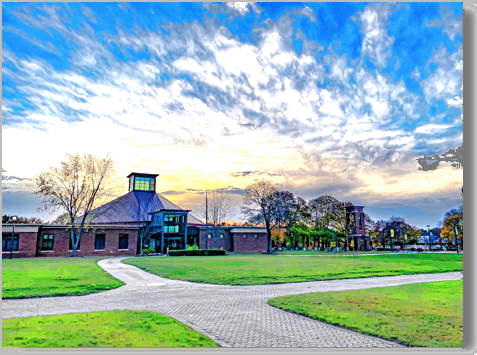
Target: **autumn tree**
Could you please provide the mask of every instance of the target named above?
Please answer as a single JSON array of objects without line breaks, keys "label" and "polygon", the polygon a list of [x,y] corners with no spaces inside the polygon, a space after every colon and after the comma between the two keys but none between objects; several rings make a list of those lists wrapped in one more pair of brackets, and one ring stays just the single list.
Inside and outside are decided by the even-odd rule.
[{"label": "autumn tree", "polygon": [[82,235],[87,229],[88,225],[95,216],[90,214],[98,202],[107,195],[106,182],[112,172],[113,163],[111,157],[99,158],[91,154],[82,155],[77,154],[73,155],[67,155],[65,161],[41,174],[35,179],[36,187],[35,193],[43,197],[43,201],[45,208],[49,209],[60,210],[67,214],[66,224],[69,231],[72,248],[72,252],[71,256],[78,256],[78,248]]},{"label": "autumn tree", "polygon": [[246,194],[244,200],[244,204],[242,208],[243,213],[250,218],[256,218],[257,215],[261,217],[265,225],[267,232],[268,243],[267,250],[270,254],[272,251],[273,205],[273,200],[270,196],[279,190],[277,188],[273,183],[265,180],[261,180],[246,187]]},{"label": "autumn tree", "polygon": [[440,234],[442,238],[445,238],[451,242],[456,246],[457,253],[459,253],[459,249],[462,249],[463,241],[463,212],[457,210],[453,210],[451,214],[447,213],[442,226],[441,232]]}]

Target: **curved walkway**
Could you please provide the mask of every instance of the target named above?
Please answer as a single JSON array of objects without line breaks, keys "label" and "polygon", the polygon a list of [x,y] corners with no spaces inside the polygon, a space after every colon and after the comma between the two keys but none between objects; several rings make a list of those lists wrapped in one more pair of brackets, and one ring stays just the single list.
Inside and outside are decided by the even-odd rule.
[{"label": "curved walkway", "polygon": [[119,288],[94,294],[81,296],[49,297],[12,300],[3,300],[2,305],[2,318],[8,318],[55,314],[115,310],[140,310],[157,312],[173,317],[215,340],[223,346],[236,347],[347,347],[355,348],[364,347],[399,347],[399,344],[345,329],[275,308],[266,304],[267,298],[293,294],[357,289],[400,285],[414,283],[462,279],[462,272],[396,276],[265,285],[243,286],[229,286],[205,284],[166,279],[121,262],[123,257],[100,260],[99,266],[126,284]]}]

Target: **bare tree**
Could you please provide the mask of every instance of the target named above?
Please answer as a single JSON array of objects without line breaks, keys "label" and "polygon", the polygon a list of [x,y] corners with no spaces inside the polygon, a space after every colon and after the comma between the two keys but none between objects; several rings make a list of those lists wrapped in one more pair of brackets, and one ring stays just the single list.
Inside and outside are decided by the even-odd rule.
[{"label": "bare tree", "polygon": [[268,243],[267,251],[272,252],[272,233],[273,201],[270,197],[272,194],[278,191],[275,185],[268,181],[262,180],[249,185],[246,189],[246,194],[242,211],[246,216],[253,217],[259,215],[262,217],[267,231]]},{"label": "bare tree", "polygon": [[35,180],[37,188],[35,192],[43,197],[43,202],[46,208],[51,209],[59,209],[67,213],[67,226],[70,232],[70,236],[72,247],[72,252],[71,256],[78,256],[78,248],[82,235],[87,230],[89,222],[96,217],[89,214],[98,202],[106,196],[105,182],[112,172],[113,160],[108,156],[104,158],[98,158],[93,155],[76,155],[67,155],[66,160],[61,162],[59,166],[50,168],[49,170],[39,175]]},{"label": "bare tree", "polygon": [[229,194],[222,189],[217,189],[208,192],[208,208],[209,218],[213,225],[216,226],[220,225],[226,221],[226,217],[230,214],[231,208],[232,206],[230,201]]}]

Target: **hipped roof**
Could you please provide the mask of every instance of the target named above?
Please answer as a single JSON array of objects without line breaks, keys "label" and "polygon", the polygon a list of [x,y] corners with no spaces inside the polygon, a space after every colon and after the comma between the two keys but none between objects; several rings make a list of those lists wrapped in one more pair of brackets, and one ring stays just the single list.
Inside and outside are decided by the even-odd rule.
[{"label": "hipped roof", "polygon": [[[151,192],[141,191],[131,191],[95,209],[90,212],[91,222],[95,224],[100,223],[120,223],[143,222],[147,222],[151,220],[151,212],[162,210],[184,210],[159,194]],[[189,213],[188,218],[188,224],[204,224],[198,219]]]}]

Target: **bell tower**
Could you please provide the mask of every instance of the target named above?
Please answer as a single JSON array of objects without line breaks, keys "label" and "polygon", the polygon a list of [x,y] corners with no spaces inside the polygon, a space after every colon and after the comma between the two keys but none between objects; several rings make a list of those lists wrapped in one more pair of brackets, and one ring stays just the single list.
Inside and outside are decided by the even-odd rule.
[{"label": "bell tower", "polygon": [[349,236],[353,241],[354,246],[354,250],[369,250],[369,241],[366,235],[365,219],[365,215],[363,210],[365,206],[346,206],[346,223],[347,229]]}]

